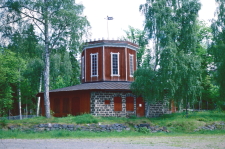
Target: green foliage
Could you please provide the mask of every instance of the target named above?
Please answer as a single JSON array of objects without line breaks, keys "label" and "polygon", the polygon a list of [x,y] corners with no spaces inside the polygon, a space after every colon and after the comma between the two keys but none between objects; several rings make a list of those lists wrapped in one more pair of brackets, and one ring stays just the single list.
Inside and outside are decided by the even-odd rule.
[{"label": "green foliage", "polygon": [[51,80],[50,89],[54,89],[61,88],[65,87],[70,86],[72,85],[71,80],[73,75],[72,66],[69,55],[68,51],[63,54],[57,53],[51,56],[50,63],[50,72]]},{"label": "green foliage", "polygon": [[[34,34],[39,38],[39,43],[43,43],[44,55],[45,62],[44,75],[44,90],[47,96],[48,95],[50,75],[49,70],[50,70],[50,62],[49,60],[52,52],[59,51],[62,53],[66,53],[66,51],[72,51],[76,53],[79,52],[82,39],[85,35],[89,26],[87,19],[82,14],[84,7],[80,4],[76,4],[74,0],[66,0],[62,1],[54,0],[49,1],[35,0],[24,0],[19,2],[15,1],[7,0],[0,4],[0,9],[2,10],[1,17],[1,21],[4,25],[1,26],[0,31],[2,31],[3,35],[7,35],[12,32],[17,31],[17,28],[13,27],[18,25],[20,31],[22,26],[28,23],[33,25],[36,30],[39,30]],[[65,76],[61,75],[54,78],[54,80],[58,81],[58,84],[53,84],[52,88],[59,87],[63,87],[68,84],[71,79],[71,75],[67,75]],[[45,96],[44,98],[46,106],[45,110],[46,116],[50,119],[50,106],[49,97]],[[72,67],[66,63],[71,61],[63,61],[65,65],[60,68],[62,70],[68,67]],[[33,48],[34,43],[29,40],[32,46],[30,46],[27,43],[28,48]],[[63,57],[67,54],[62,54],[63,60],[68,60],[68,57]],[[70,68],[65,70],[64,74],[68,71],[69,74],[71,72]],[[51,75],[54,75],[53,72]]]},{"label": "green foliage", "polygon": [[158,80],[156,72],[150,69],[138,69],[134,74],[135,81],[131,84],[131,88],[132,92],[136,94],[138,96],[142,96],[147,100],[150,102],[154,103],[156,99],[160,99],[160,95],[162,95],[159,88],[158,87]]},{"label": "green foliage", "polygon": [[143,92],[144,99],[149,102],[162,100],[166,95],[166,99],[174,99],[180,104],[182,100],[187,109],[188,104],[196,100],[201,94],[201,59],[196,53],[197,49],[196,48],[198,40],[197,35],[197,16],[201,6],[198,0],[185,0],[181,1],[167,0],[148,0],[145,4],[141,5],[140,9],[145,16],[145,31],[149,39],[153,41],[154,51],[154,57],[150,60],[154,63],[152,68],[147,67],[148,70],[137,72],[135,78],[135,83],[140,85],[133,86],[132,90],[140,95],[141,94],[140,89],[146,89]]},{"label": "green foliage", "polygon": [[19,66],[23,64],[23,60],[21,58],[17,58],[15,55],[15,53],[11,52],[10,51],[5,49],[1,49],[0,54],[0,104],[0,116],[7,114],[8,110],[10,110],[12,107],[13,102],[12,95],[13,92],[12,87],[14,84],[15,86],[18,81],[20,76],[19,75]]},{"label": "green foliage", "polygon": [[8,122],[6,119],[2,119],[4,120],[0,120],[0,128],[3,128],[7,126]]},{"label": "green foliage", "polygon": [[129,28],[130,29],[126,30],[125,29],[126,37],[122,37],[126,40],[128,40],[132,42],[137,44],[139,47],[139,49],[137,51],[137,68],[140,68],[142,66],[142,62],[143,56],[144,55],[147,48],[148,47],[146,47],[148,43],[147,38],[145,32],[146,31],[142,31],[138,29],[132,28],[134,27],[129,26]]},{"label": "green foliage", "polygon": [[140,133],[144,133],[145,134],[149,133],[149,129],[145,127],[140,127],[139,130]]},{"label": "green foliage", "polygon": [[213,42],[210,50],[214,57],[214,62],[217,68],[216,71],[216,80],[219,87],[220,100],[224,105],[225,99],[225,77],[224,79],[225,71],[225,31],[225,18],[224,14],[225,8],[225,2],[222,0],[216,0],[216,2],[218,5],[216,12],[217,18],[217,20],[213,20],[213,22],[211,26],[213,35]]}]

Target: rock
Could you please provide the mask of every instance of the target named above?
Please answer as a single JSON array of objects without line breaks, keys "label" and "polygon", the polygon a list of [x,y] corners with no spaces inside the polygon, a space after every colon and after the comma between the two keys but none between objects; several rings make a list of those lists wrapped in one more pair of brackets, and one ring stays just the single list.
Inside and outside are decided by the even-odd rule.
[{"label": "rock", "polygon": [[59,124],[53,124],[52,127],[57,128],[59,127]]},{"label": "rock", "polygon": [[62,126],[63,129],[67,128],[67,126],[68,125],[64,124]]},{"label": "rock", "polygon": [[44,128],[46,126],[43,124],[39,124],[38,128],[39,127],[40,128]]},{"label": "rock", "polygon": [[155,127],[151,126],[150,125],[150,130],[153,131],[155,130]]},{"label": "rock", "polygon": [[139,124],[139,127],[144,127],[149,128],[150,126],[150,124]]},{"label": "rock", "polygon": [[102,128],[106,128],[108,126],[104,125],[98,125]]},{"label": "rock", "polygon": [[163,126],[163,131],[167,131],[167,127]]},{"label": "rock", "polygon": [[68,128],[74,128],[74,125],[67,125]]},{"label": "rock", "polygon": [[116,124],[118,123],[114,124],[116,127],[120,126],[120,124]]},{"label": "rock", "polygon": [[50,131],[50,128],[45,128],[46,131]]},{"label": "rock", "polygon": [[51,128],[52,126],[51,122],[50,124],[49,122],[47,125],[48,128]]},{"label": "rock", "polygon": [[126,128],[127,131],[130,131],[130,128]]}]

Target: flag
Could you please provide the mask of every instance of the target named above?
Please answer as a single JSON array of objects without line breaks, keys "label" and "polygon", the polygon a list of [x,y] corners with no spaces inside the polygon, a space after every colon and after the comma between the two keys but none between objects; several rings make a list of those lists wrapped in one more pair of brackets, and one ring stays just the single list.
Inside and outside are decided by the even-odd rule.
[{"label": "flag", "polygon": [[113,20],[113,17],[109,17],[107,16],[108,21],[109,20]]}]

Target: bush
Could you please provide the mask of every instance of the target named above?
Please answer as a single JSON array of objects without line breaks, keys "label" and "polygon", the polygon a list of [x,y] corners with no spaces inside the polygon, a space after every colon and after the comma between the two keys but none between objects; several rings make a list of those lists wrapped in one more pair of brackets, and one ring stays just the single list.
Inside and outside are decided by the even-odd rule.
[{"label": "bush", "polygon": [[149,133],[149,129],[148,129],[145,127],[140,127],[139,130],[139,132],[146,134]]},{"label": "bush", "polygon": [[0,121],[0,128],[6,127],[8,123],[6,119],[4,119]]}]

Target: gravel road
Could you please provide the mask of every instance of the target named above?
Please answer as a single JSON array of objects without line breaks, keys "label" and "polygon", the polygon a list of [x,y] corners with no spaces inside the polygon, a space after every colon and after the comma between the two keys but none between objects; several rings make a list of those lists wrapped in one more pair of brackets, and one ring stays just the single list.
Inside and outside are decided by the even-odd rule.
[{"label": "gravel road", "polygon": [[140,143],[134,141],[130,139],[112,138],[109,138],[105,139],[36,139],[32,140],[26,139],[1,139],[0,142],[0,149],[182,149],[178,147],[169,146],[165,144],[160,144],[156,145],[149,142],[143,143],[144,142]]}]

